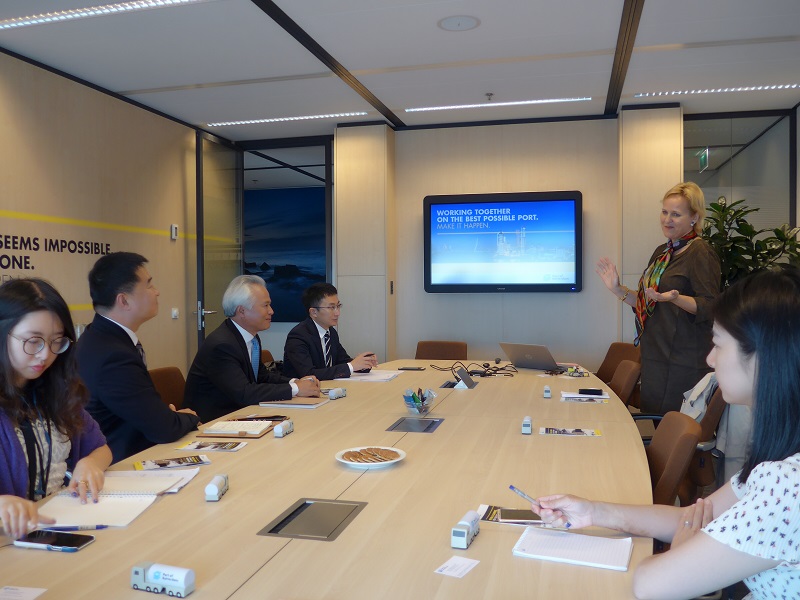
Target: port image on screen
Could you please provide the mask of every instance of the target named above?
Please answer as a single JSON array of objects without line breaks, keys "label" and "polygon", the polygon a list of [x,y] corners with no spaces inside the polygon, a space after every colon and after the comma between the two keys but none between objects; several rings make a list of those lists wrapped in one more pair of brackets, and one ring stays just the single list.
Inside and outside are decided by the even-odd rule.
[{"label": "port image on screen", "polygon": [[580,292],[582,287],[582,194],[578,191],[554,191],[486,194],[434,195],[424,197],[423,208],[424,232],[424,286],[427,293],[513,292]]}]

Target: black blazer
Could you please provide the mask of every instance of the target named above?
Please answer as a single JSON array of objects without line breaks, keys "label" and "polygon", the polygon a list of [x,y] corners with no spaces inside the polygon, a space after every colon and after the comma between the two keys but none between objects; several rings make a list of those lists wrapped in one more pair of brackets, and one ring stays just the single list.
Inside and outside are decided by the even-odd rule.
[{"label": "black blazer", "polygon": [[209,422],[242,407],[270,401],[292,399],[292,390],[288,378],[277,373],[268,371],[264,365],[260,363],[257,380],[254,375],[244,338],[230,319],[226,319],[201,345],[188,373],[184,395],[184,407],[195,410],[203,422]]},{"label": "black blazer", "polygon": [[156,389],[136,347],[127,333],[115,323],[96,314],[93,321],[77,341],[76,350],[79,374],[90,391],[91,398],[86,408],[99,425],[106,438],[113,455],[113,461],[117,462],[156,444],[173,442],[196,428],[200,419],[194,415],[172,411],[162,400]]},{"label": "black blazer", "polygon": [[352,360],[340,343],[338,333],[332,326],[329,330],[331,338],[332,367],[326,367],[322,342],[314,322],[310,317],[296,326],[289,332],[285,345],[284,354],[283,371],[286,376],[295,378],[313,375],[320,380],[331,380],[337,378],[350,377],[350,367],[346,364]]}]

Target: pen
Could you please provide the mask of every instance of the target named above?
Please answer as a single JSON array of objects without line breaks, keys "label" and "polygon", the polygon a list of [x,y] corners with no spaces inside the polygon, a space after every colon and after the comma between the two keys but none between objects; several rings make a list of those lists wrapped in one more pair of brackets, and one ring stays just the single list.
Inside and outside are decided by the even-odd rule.
[{"label": "pen", "polygon": [[538,502],[534,499],[521,490],[512,485],[509,485],[509,489],[523,498],[535,505],[539,506]]},{"label": "pen", "polygon": [[81,531],[96,530],[100,530],[105,529],[109,527],[108,525],[91,525],[89,526],[47,526],[44,528],[50,531],[65,532]]},{"label": "pen", "polygon": [[[509,485],[509,489],[538,507],[541,508],[541,505],[537,501],[526,494],[526,493],[512,485]],[[569,521],[566,521],[564,525],[564,529],[570,529],[572,525]]]}]

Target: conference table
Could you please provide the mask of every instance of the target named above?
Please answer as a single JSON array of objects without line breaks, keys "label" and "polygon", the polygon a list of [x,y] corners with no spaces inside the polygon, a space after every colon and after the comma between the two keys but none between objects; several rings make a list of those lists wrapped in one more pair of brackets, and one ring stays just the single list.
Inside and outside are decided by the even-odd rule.
[{"label": "conference table", "polygon": [[[130,587],[131,566],[144,561],[191,568],[196,572],[195,598],[245,600],[251,599],[488,598],[632,598],[631,581],[635,566],[653,550],[650,538],[635,538],[627,573],[513,556],[512,548],[524,529],[520,526],[482,521],[480,532],[467,550],[451,548],[450,531],[466,513],[482,504],[528,509],[528,503],[507,489],[510,483],[535,496],[556,493],[571,493],[607,501],[646,504],[652,501],[648,467],[640,435],[626,407],[596,377],[549,376],[539,371],[521,370],[510,377],[478,377],[475,389],[439,388],[452,374],[433,367],[450,367],[451,361],[397,360],[378,366],[383,371],[405,366],[425,366],[425,371],[405,371],[387,382],[347,381],[323,382],[323,387],[345,387],[348,395],[311,410],[281,407],[247,407],[228,415],[281,414],[292,417],[296,431],[281,439],[268,434],[236,452],[208,452],[211,464],[177,494],[164,495],[127,527],[93,531],[97,541],[74,555],[2,546],[0,550],[0,585],[48,589],[40,598],[135,599],[142,595]],[[258,535],[262,529],[301,498],[362,502],[366,505],[333,542]],[[405,389],[432,388],[437,394],[427,418],[442,419],[433,433],[387,431],[398,419],[410,416],[401,398]],[[405,451],[405,459],[383,468],[360,468],[343,464],[334,458],[344,448],[384,445]],[[166,458],[190,454],[175,447],[196,437],[194,432],[178,442],[156,446],[110,468],[130,471],[134,460]],[[576,391],[581,387],[601,387],[612,396],[606,404],[562,403],[560,391]],[[434,572],[454,556],[476,560],[480,563],[459,579]],[[205,502],[204,487],[219,472],[229,475],[230,489],[219,502]],[[542,427],[600,429],[600,437],[545,436],[538,433]],[[520,433],[524,416],[531,416],[533,435]],[[611,536],[619,533],[593,527],[588,533]],[[544,385],[551,386],[552,398],[543,398]]]}]

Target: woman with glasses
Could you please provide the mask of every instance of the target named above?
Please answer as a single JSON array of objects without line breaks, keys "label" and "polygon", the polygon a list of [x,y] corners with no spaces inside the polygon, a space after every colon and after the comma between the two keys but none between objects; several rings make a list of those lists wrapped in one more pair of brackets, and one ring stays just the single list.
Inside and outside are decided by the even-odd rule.
[{"label": "woman with glasses", "polygon": [[57,492],[67,485],[67,489],[85,503],[88,495],[95,499],[104,482],[104,470],[111,464],[111,453],[98,426],[83,408],[88,398],[87,390],[77,375],[73,348],[74,328],[69,310],[63,298],[50,284],[40,279],[19,279],[9,281],[0,286],[0,518],[5,534],[17,539],[41,523],[53,523],[50,519],[38,515],[35,501]]}]

